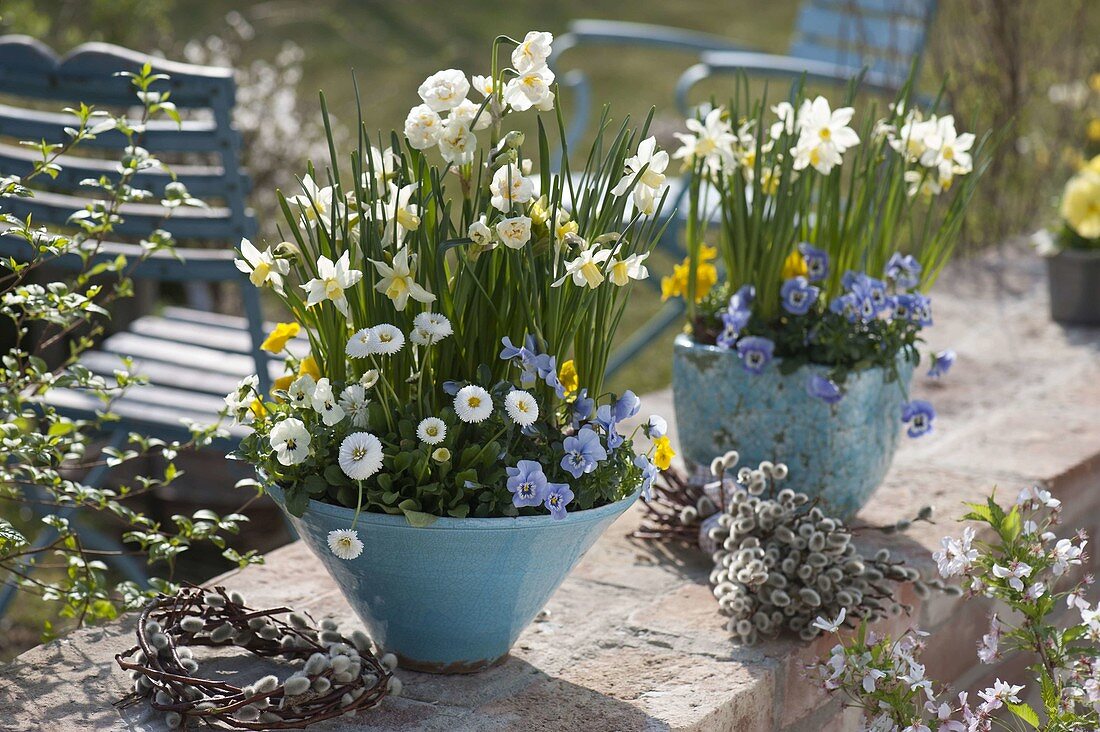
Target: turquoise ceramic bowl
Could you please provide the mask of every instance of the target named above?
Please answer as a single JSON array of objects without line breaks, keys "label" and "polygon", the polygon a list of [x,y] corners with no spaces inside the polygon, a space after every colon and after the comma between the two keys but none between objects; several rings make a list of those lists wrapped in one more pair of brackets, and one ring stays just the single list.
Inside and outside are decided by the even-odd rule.
[{"label": "turquoise ceramic bowl", "polygon": [[[559,521],[547,516],[508,518],[440,518],[429,527],[410,527],[404,517],[361,512],[356,528],[365,548],[358,558],[348,561],[333,556],[326,542],[329,531],[350,527],[354,510],[312,500],[302,518],[289,517],[296,531],[329,571],[373,638],[387,651],[397,654],[402,667],[437,673],[470,673],[490,666],[504,658],[522,631],[534,618],[578,561],[615,519],[637,499],[637,492],[621,501],[594,509],[572,512]],[[268,491],[282,506],[283,492],[273,485]]]},{"label": "turquoise ceramic bowl", "polygon": [[764,460],[786,463],[790,470],[789,486],[823,500],[834,514],[847,519],[865,504],[890,467],[901,431],[901,414],[913,367],[905,360],[899,362],[901,381],[887,382],[885,368],[868,369],[848,376],[845,397],[833,405],[807,394],[806,385],[811,373],[828,374],[825,367],[809,365],[783,376],[774,362],[759,376],[745,371],[736,352],[694,343],[684,334],[674,344],[673,391],[678,436],[682,455],[692,469],[709,465],[714,457],[734,448],[741,454],[741,465],[754,467]]}]

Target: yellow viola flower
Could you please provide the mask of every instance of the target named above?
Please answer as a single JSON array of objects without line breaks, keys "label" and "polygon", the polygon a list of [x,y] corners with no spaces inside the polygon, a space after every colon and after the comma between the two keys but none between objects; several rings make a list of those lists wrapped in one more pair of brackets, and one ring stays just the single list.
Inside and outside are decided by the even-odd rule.
[{"label": "yellow viola flower", "polygon": [[250,405],[250,410],[256,418],[262,418],[266,411],[265,407],[260,399],[254,399]]},{"label": "yellow viola flower", "polygon": [[1065,188],[1061,206],[1061,214],[1071,229],[1084,239],[1100,239],[1100,173],[1088,169],[1070,179]]},{"label": "yellow viola flower", "polygon": [[1083,169],[1091,172],[1100,174],[1100,155],[1095,156],[1086,163]]},{"label": "yellow viola flower", "polygon": [[708,246],[704,244],[699,248],[699,258],[701,262],[710,262],[716,260],[718,254],[716,246]]},{"label": "yellow viola flower", "polygon": [[285,349],[287,342],[297,336],[300,331],[300,325],[296,322],[289,323],[278,323],[275,328],[267,337],[261,346],[261,349],[274,354],[280,353]]},{"label": "yellow viola flower", "polygon": [[785,280],[800,276],[806,277],[808,271],[807,264],[801,253],[795,250],[786,259],[783,266],[781,277]]},{"label": "yellow viola flower", "polygon": [[709,292],[717,282],[718,277],[717,268],[708,262],[699,263],[696,274],[695,293],[695,298],[696,302],[700,302]]},{"label": "yellow viola flower", "polygon": [[[703,245],[699,249],[699,262],[696,270],[695,297],[696,302],[700,302],[717,282],[717,267],[712,263],[717,257],[717,248]],[[688,289],[688,281],[690,262],[690,257],[683,260],[680,264],[674,265],[673,274],[662,278],[661,284],[662,290],[662,300],[684,296]]]},{"label": "yellow viola flower", "polygon": [[662,301],[667,300],[672,297],[678,297],[682,296],[686,285],[686,265],[675,265],[672,275],[663,277],[661,281],[662,297]]},{"label": "yellow viola flower", "polygon": [[654,442],[655,447],[654,464],[659,470],[667,470],[670,466],[672,460],[676,455],[667,436],[663,436],[656,439]]},{"label": "yellow viola flower", "polygon": [[295,374],[288,374],[275,379],[272,385],[272,396],[278,402],[282,402],[283,399],[274,395],[274,391],[281,391],[286,392],[295,379],[297,378]]},{"label": "yellow viola flower", "polygon": [[1100,141],[1100,118],[1092,118],[1087,125],[1087,136],[1090,141],[1095,142]]},{"label": "yellow viola flower", "polygon": [[570,359],[562,363],[560,368],[558,378],[568,394],[575,391],[579,388],[579,382],[574,360]]},{"label": "yellow viola flower", "polygon": [[316,380],[321,378],[321,374],[318,365],[312,354],[303,359],[300,363],[298,374],[299,376],[307,374],[311,376]]}]

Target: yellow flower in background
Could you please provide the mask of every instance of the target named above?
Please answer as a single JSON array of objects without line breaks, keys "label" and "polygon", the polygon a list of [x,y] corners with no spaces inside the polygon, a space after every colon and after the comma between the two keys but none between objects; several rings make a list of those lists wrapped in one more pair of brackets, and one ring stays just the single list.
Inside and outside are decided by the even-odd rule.
[{"label": "yellow flower in background", "polygon": [[298,374],[300,376],[308,374],[316,380],[321,379],[321,374],[317,363],[313,356],[311,355],[303,359],[300,363]]},{"label": "yellow flower in background", "polygon": [[785,280],[800,276],[806,277],[808,273],[807,264],[801,253],[795,250],[786,259],[783,266],[781,277]]},{"label": "yellow flower in background", "polygon": [[[717,258],[717,248],[703,245],[699,249],[699,263],[696,271],[695,294],[695,301],[700,302],[717,282],[717,269],[712,262]],[[662,278],[661,284],[662,292],[662,301],[674,297],[681,297],[685,295],[688,289],[688,281],[690,262],[690,257],[686,257],[680,264],[674,265],[673,274]]]},{"label": "yellow flower in background", "polygon": [[653,441],[656,448],[654,458],[654,465],[661,470],[667,470],[670,466],[672,460],[676,455],[667,436],[662,436]]},{"label": "yellow flower in background", "polygon": [[[297,376],[293,374],[288,374],[275,379],[272,385],[272,392],[279,391],[286,392]],[[284,400],[278,397],[274,397],[278,402],[282,402]]]},{"label": "yellow flower in background", "polygon": [[1100,141],[1100,118],[1092,118],[1087,125],[1087,131],[1086,133],[1089,140],[1095,142]]},{"label": "yellow flower in background", "polygon": [[261,346],[261,349],[274,354],[280,353],[285,349],[287,342],[297,336],[300,331],[300,325],[296,322],[289,323],[278,323],[275,328],[267,337]]},{"label": "yellow flower in background", "polygon": [[1097,155],[1090,160],[1085,164],[1084,169],[1091,172],[1100,174],[1100,155]]},{"label": "yellow flower in background", "polygon": [[1096,172],[1092,167],[1100,159],[1099,155],[1090,162],[1088,168],[1069,180],[1065,187],[1061,207],[1061,214],[1070,228],[1084,239],[1100,239],[1100,172]]},{"label": "yellow flower in background", "polygon": [[567,393],[575,392],[579,386],[579,382],[574,360],[570,359],[562,363],[559,373],[559,380],[565,389]]},{"label": "yellow flower in background", "polygon": [[256,418],[260,418],[264,416],[266,410],[261,400],[259,399],[254,399],[250,405],[250,410]]},{"label": "yellow flower in background", "polygon": [[1100,72],[1089,75],[1089,85],[1093,91],[1100,92]]}]

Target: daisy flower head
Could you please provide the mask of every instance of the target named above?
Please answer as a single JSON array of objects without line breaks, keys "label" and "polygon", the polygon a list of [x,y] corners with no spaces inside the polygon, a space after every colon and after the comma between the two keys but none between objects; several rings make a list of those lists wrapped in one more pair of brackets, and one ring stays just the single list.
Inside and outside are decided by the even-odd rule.
[{"label": "daisy flower head", "polygon": [[414,319],[414,327],[428,337],[428,343],[435,343],[452,334],[453,330],[451,323],[445,316],[439,313],[429,312],[424,312],[417,315]]},{"label": "daisy flower head", "polygon": [[534,423],[539,415],[539,409],[536,399],[529,393],[519,389],[509,392],[505,399],[505,408],[508,415],[513,422],[522,427],[528,426]]},{"label": "daisy flower head", "polygon": [[368,408],[369,400],[366,396],[366,387],[359,383],[352,383],[345,387],[340,396],[339,406],[347,416],[351,419],[353,426],[360,428],[366,427],[368,422]]},{"label": "daisy flower head", "polygon": [[440,447],[432,452],[431,456],[436,462],[443,463],[449,461],[451,457],[450,451],[444,447]]},{"label": "daisy flower head", "polygon": [[421,421],[417,428],[417,437],[426,444],[431,445],[436,445],[440,443],[445,439],[447,432],[446,425],[444,421],[436,417],[428,417]]},{"label": "daisy flower head", "polygon": [[364,480],[375,474],[382,468],[383,450],[380,440],[372,434],[365,432],[358,432],[348,435],[342,442],[339,450],[338,461],[341,468],[346,475],[353,480]]},{"label": "daisy flower head", "polygon": [[329,532],[327,538],[328,546],[334,555],[341,559],[352,560],[361,555],[364,546],[357,533],[354,529],[339,529]]},{"label": "daisy flower head", "polygon": [[371,328],[363,328],[352,335],[348,341],[345,349],[346,355],[350,358],[363,358],[378,353],[377,348],[377,339],[375,338]]},{"label": "daisy flower head", "polygon": [[481,387],[476,385],[467,385],[459,390],[455,397],[454,404],[456,412],[460,420],[467,423],[479,423],[485,420],[492,414],[493,408],[492,399],[489,393]]},{"label": "daisy flower head", "polygon": [[371,328],[372,335],[376,343],[376,353],[387,355],[392,355],[400,351],[404,345],[405,341],[405,336],[397,327],[391,324],[380,324]]}]

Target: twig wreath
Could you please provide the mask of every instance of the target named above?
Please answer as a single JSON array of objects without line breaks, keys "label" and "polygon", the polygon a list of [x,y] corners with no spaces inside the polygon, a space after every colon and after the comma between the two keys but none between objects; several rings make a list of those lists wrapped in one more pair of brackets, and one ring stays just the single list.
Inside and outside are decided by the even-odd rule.
[{"label": "twig wreath", "polygon": [[[122,669],[130,673],[135,689],[116,704],[123,708],[149,697],[153,708],[165,712],[168,728],[182,728],[192,719],[248,730],[294,729],[375,706],[388,694],[400,694],[402,684],[392,673],[398,662],[392,654],[376,657],[371,639],[361,630],[343,637],[332,620],[325,620],[316,629],[305,615],[283,608],[253,610],[238,593],[216,588],[184,587],[176,595],[157,598],[140,613],[137,632],[138,645],[114,657]],[[195,646],[238,647],[262,658],[279,658],[291,663],[303,662],[303,666],[283,681],[269,674],[243,687],[198,676],[199,664],[190,648]]]}]

